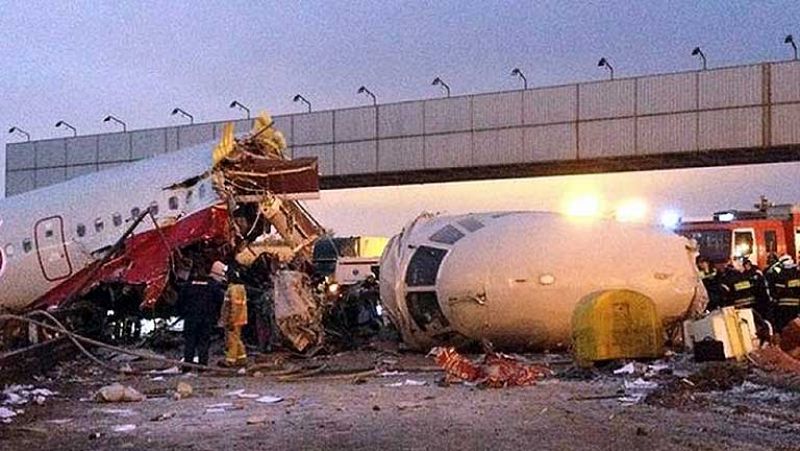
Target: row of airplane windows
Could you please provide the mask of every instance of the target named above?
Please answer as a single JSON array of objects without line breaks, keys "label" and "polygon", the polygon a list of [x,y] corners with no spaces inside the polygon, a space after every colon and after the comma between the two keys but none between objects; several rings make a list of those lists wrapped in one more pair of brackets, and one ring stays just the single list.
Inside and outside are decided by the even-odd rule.
[{"label": "row of airplane windows", "polygon": [[[172,196],[167,201],[168,207],[171,211],[175,211],[180,208],[178,196]],[[94,220],[94,228],[96,233],[101,233],[105,228],[105,221],[100,216]],[[22,241],[22,251],[27,254],[33,250],[33,239],[27,238]],[[87,227],[82,222],[76,225],[76,234],[78,238],[82,238],[86,236],[87,232]],[[114,227],[120,227],[123,223],[123,219],[121,213],[114,213],[111,217],[111,221]],[[130,217],[127,221],[134,221],[144,212],[138,207],[133,207],[130,212]],[[159,205],[157,201],[152,201],[148,207],[155,218],[159,213]],[[7,244],[4,249],[6,257],[10,258],[14,256],[15,250],[13,244]],[[205,184],[201,184],[198,189],[198,198],[203,199],[206,197],[207,189]],[[192,189],[186,191],[185,203],[188,205],[193,201],[194,194]],[[52,238],[55,232],[50,228],[45,231],[45,238]]]}]

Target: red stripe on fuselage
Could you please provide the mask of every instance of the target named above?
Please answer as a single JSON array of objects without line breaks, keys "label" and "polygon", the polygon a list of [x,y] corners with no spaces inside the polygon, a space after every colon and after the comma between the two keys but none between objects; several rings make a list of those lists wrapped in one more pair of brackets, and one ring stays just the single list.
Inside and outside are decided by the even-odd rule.
[{"label": "red stripe on fuselage", "polygon": [[175,250],[204,241],[222,244],[229,242],[230,234],[228,210],[224,205],[217,205],[179,219],[173,224],[160,226],[160,228],[134,235],[126,241],[123,249],[118,256],[106,262],[98,269],[99,261],[91,264],[57,286],[32,304],[31,308],[43,308],[61,305],[65,301],[85,293],[92,287],[102,282],[122,282],[134,285],[146,284],[143,308],[153,307],[167,284],[170,268],[170,256]]}]

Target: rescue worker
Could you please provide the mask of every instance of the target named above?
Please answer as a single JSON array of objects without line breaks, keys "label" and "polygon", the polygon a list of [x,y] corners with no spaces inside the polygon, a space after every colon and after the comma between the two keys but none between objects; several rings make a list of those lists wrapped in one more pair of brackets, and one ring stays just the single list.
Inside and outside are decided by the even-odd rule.
[{"label": "rescue worker", "polygon": [[717,271],[706,257],[698,256],[696,260],[699,275],[709,297],[708,310],[712,310],[720,307],[720,297],[719,276]]},{"label": "rescue worker", "polygon": [[230,273],[230,281],[224,298],[219,321],[219,325],[225,329],[225,358],[223,366],[245,366],[247,357],[246,350],[241,337],[242,327],[246,325],[248,321],[247,306],[247,299],[246,290],[244,285],[235,273]]},{"label": "rescue worker", "polygon": [[[181,288],[179,296],[179,311],[184,319],[183,333],[185,342],[184,347],[184,362],[193,362],[196,355],[199,365],[208,365],[210,340],[212,329],[224,297],[224,265],[216,261],[211,270],[208,277],[197,275],[191,280],[186,282]],[[189,367],[183,367],[183,372],[189,371]]]},{"label": "rescue worker", "polygon": [[755,307],[756,299],[755,289],[749,275],[744,273],[744,268],[741,262],[735,261],[734,263],[727,265],[723,273],[720,278],[721,304],[722,307],[733,306],[739,309]]},{"label": "rescue worker", "polygon": [[800,314],[800,272],[792,259],[789,255],[784,255],[780,259],[775,271],[770,272],[770,280],[771,290],[774,300],[774,309],[773,322],[776,332],[780,332],[785,326]]},{"label": "rescue worker", "polygon": [[743,266],[743,273],[751,283],[754,291],[755,301],[754,310],[763,318],[769,318],[771,311],[771,301],[765,276],[761,270],[747,258],[744,258],[742,262]]}]

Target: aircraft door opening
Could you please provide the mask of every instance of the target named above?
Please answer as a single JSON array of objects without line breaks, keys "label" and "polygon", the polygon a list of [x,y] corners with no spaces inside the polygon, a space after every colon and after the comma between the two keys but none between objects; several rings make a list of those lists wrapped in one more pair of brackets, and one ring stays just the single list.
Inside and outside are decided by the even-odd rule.
[{"label": "aircraft door opening", "polygon": [[37,254],[42,271],[45,279],[52,282],[66,278],[72,275],[72,269],[66,245],[63,226],[63,219],[59,216],[54,216],[39,220],[35,226],[35,241]]}]

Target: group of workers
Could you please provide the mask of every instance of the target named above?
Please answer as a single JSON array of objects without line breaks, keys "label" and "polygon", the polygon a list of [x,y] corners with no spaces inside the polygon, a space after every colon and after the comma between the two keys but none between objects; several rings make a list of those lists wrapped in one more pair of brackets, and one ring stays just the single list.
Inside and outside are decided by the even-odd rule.
[{"label": "group of workers", "polygon": [[774,331],[779,332],[800,313],[800,271],[790,255],[784,255],[779,258],[775,255],[770,259],[768,267],[763,272],[747,258],[729,260],[721,271],[717,271],[711,262],[702,256],[697,259],[698,269],[709,296],[708,310],[724,307],[732,306],[738,309],[751,308],[762,319],[770,322]]},{"label": "group of workers", "polygon": [[[225,330],[225,359],[219,364],[230,367],[245,366],[247,359],[246,351],[241,336],[242,329],[248,322],[246,289],[237,275],[221,262],[215,261],[206,275],[195,273],[192,278],[184,283],[179,294],[179,312],[184,319],[184,362],[192,363],[197,356],[197,364],[208,366],[210,341],[215,324]],[[184,372],[189,369],[184,366]]]}]

